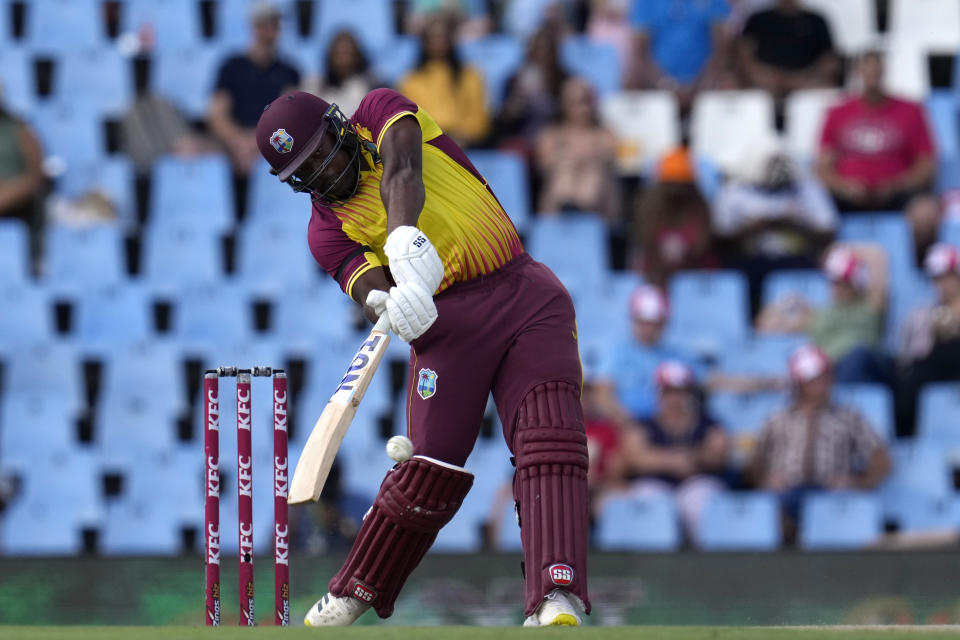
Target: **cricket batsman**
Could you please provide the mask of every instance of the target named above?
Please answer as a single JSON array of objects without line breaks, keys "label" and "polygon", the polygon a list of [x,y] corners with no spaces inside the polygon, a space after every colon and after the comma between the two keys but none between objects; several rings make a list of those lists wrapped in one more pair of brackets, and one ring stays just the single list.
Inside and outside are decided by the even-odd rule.
[{"label": "cricket batsman", "polygon": [[350,120],[336,106],[306,92],[290,92],[273,101],[262,113],[255,133],[259,149],[281,181],[311,196],[313,206],[308,228],[308,244],[316,260],[364,310],[370,320],[387,313],[392,331],[411,345],[407,398],[408,435],[414,445],[414,455],[388,472],[342,568],[329,582],[329,592],[306,613],[306,626],[350,625],[371,606],[382,619],[391,615],[401,588],[447,522],[455,515],[474,479],[463,466],[476,442],[488,394],[492,391],[516,467],[514,491],[524,550],[525,626],[580,625],[582,614],[589,613],[586,556],[588,538],[587,449],[580,399],[581,377],[574,309],[569,294],[551,271],[526,254],[513,224],[489,186],[461,150],[421,107],[391,89],[378,89],[367,94]]}]

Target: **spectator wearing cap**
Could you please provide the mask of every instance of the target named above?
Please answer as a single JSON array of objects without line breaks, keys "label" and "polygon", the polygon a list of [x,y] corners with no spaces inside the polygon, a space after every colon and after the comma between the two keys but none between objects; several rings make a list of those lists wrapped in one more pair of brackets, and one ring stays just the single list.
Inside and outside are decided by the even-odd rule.
[{"label": "spectator wearing cap", "polygon": [[664,361],[677,360],[689,363],[693,362],[679,351],[665,344],[663,334],[669,315],[669,304],[661,290],[651,285],[643,285],[634,291],[629,300],[629,312],[632,323],[632,336],[618,343],[601,359],[596,375],[598,409],[605,415],[621,426],[633,425],[636,419],[653,414],[656,407],[656,391],[654,380],[656,368]]},{"label": "spectator wearing cap", "polygon": [[300,72],[278,56],[277,45],[280,35],[281,12],[277,6],[268,2],[258,2],[250,10],[252,40],[248,49],[241,54],[228,57],[219,68],[208,110],[208,128],[226,149],[237,176],[247,176],[259,157],[254,131],[261,113],[266,106],[285,91],[295,89],[301,82]]},{"label": "spectator wearing cap", "polygon": [[770,416],[760,432],[747,472],[748,478],[757,489],[775,492],[779,495],[784,516],[784,530],[788,543],[792,540],[804,496],[813,491],[867,490],[876,488],[890,471],[890,460],[885,444],[880,436],[857,411],[835,404],[832,398],[834,377],[830,358],[816,346],[809,344],[800,347],[791,354],[788,363],[789,376],[793,389],[792,401],[788,406]]},{"label": "spectator wearing cap", "polygon": [[710,222],[710,206],[695,182],[696,176],[691,155],[688,149],[680,147],[664,155],[659,162],[656,181],[641,193],[637,203],[633,228],[636,232],[635,245],[640,252],[636,260],[638,268],[650,283],[665,287],[673,272],[683,269],[711,269],[721,266],[714,245]]},{"label": "spectator wearing cap", "polygon": [[900,371],[897,408],[897,435],[906,436],[912,435],[915,429],[916,397],[923,385],[929,382],[960,380],[960,250],[952,245],[940,243],[931,247],[925,259],[925,271],[934,282],[938,298],[932,305],[921,307],[913,311],[904,325],[898,356]]},{"label": "spectator wearing cap", "polygon": [[821,134],[818,168],[820,177],[833,196],[841,212],[856,211],[904,210],[911,198],[930,189],[935,175],[936,157],[931,134],[922,105],[887,94],[883,85],[883,61],[880,52],[872,51],[862,55],[857,63],[857,76],[861,89],[859,94],[832,108],[826,115]]},{"label": "spectator wearing cap", "polygon": [[701,512],[711,496],[727,488],[719,475],[725,470],[729,448],[729,439],[724,429],[703,410],[702,396],[693,369],[681,362],[667,359],[656,368],[654,378],[657,390],[656,407],[652,413],[639,421],[639,427],[625,430],[622,436],[621,453],[626,474],[631,481],[631,491],[641,495],[667,494],[675,497],[684,530],[690,540],[696,540]]},{"label": "spectator wearing cap", "polygon": [[831,304],[813,313],[809,332],[811,339],[834,363],[834,376],[838,382],[858,382],[891,384],[892,380],[892,363],[882,351],[883,332],[887,298],[886,258],[882,248],[866,245],[856,246],[835,246],[828,254],[824,264],[824,271],[831,284]]}]

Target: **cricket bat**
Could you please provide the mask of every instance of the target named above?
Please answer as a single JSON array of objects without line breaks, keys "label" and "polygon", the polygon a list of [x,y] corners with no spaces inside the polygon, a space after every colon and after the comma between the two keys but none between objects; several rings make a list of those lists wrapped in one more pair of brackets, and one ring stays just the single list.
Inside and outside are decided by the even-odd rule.
[{"label": "cricket bat", "polygon": [[362,399],[376,371],[390,341],[389,330],[389,321],[386,313],[380,317],[366,340],[360,347],[339,384],[316,423],[302,451],[289,488],[288,504],[300,504],[319,499],[333,462]]}]

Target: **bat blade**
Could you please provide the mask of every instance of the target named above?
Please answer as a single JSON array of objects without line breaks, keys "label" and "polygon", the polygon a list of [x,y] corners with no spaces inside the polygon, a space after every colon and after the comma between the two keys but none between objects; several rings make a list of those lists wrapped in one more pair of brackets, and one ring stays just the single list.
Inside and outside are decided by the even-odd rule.
[{"label": "bat blade", "polygon": [[382,317],[374,327],[367,339],[361,346],[316,423],[302,451],[290,484],[288,496],[288,504],[299,504],[318,501],[334,460],[362,399],[382,359],[390,340],[386,319]]}]

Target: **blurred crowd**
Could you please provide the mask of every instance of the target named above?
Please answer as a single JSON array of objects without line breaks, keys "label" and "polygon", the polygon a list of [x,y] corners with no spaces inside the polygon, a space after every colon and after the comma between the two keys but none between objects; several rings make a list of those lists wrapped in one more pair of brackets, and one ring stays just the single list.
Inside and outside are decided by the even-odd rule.
[{"label": "blurred crowd", "polygon": [[[395,29],[415,42],[412,64],[391,82],[379,77],[362,32],[339,30],[316,56],[318,73],[305,70],[283,47],[291,4],[249,3],[249,43],[219,63],[203,118],[192,117],[144,84],[118,123],[119,147],[132,159],[144,199],[154,162],[163,156],[226,153],[233,172],[237,221],[245,217],[247,183],[259,160],[253,131],[262,108],[282,92],[297,88],[314,92],[351,114],[367,91],[390,84],[426,109],[447,133],[467,149],[495,149],[521,158],[537,216],[595,215],[607,224],[614,269],[635,272],[644,283],[629,296],[630,335],[586,368],[584,393],[595,513],[615,495],[670,494],[676,501],[686,540],[696,545],[700,514],[712,494],[747,487],[774,493],[782,511],[784,541],[795,542],[802,498],[811,491],[875,490],[891,472],[890,441],[861,413],[835,398],[834,383],[880,384],[892,394],[896,438],[906,441],[916,435],[918,395],[928,382],[960,381],[960,249],[939,239],[950,212],[951,193],[937,189],[938,145],[923,102],[894,94],[883,46],[843,50],[829,16],[799,0],[410,0],[393,3]],[[774,375],[742,374],[672,343],[665,333],[673,308],[668,283],[681,270],[742,272],[748,285],[750,318],[757,335],[797,336]],[[0,111],[0,217],[22,218],[30,227],[35,268],[43,272],[42,228],[52,220],[76,222],[110,204],[74,200],[67,213],[44,202],[56,173],[44,159],[39,133],[9,109]],[[837,232],[843,220],[866,212],[893,212],[907,222],[916,264],[936,296],[897,318],[891,312],[891,265],[887,246],[841,241]],[[694,146],[699,99],[707,92],[756,89],[772,100],[776,126],[759,134],[745,131],[729,159],[704,156]],[[599,80],[613,73],[621,95],[654,92],[675,106],[676,140],[651,154],[629,120],[604,107],[611,95]],[[710,394],[781,392],[788,401],[765,416],[757,436],[747,443],[737,441],[738,428],[711,414]],[[787,141],[784,126],[792,95],[813,90],[829,91],[830,101],[807,156]],[[525,53],[497,85],[463,56],[463,47],[500,37],[520,39]],[[771,275],[786,270],[818,270],[830,287],[827,302],[792,294],[771,300],[763,293]],[[615,52],[613,69],[598,55],[595,70],[565,63],[561,46],[571,37]],[[133,44],[139,58],[149,58],[151,43],[147,30]]]}]

